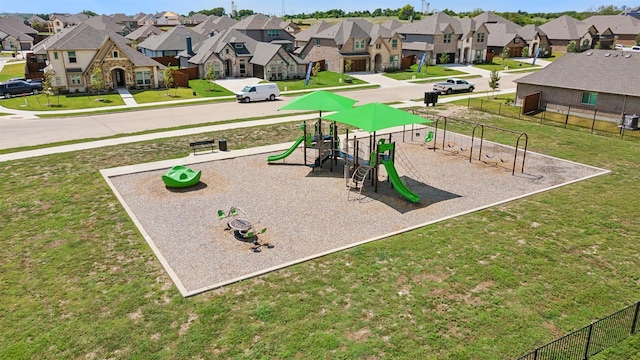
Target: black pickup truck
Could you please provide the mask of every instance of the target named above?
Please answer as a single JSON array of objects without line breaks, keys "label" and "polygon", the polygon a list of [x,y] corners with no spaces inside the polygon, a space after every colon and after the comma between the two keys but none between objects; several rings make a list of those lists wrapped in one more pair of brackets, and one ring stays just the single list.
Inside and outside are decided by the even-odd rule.
[{"label": "black pickup truck", "polygon": [[15,95],[30,94],[39,94],[42,90],[42,82],[36,81],[28,81],[20,79],[14,79],[8,81],[4,83],[0,83],[0,95],[3,95],[5,99],[10,98]]}]

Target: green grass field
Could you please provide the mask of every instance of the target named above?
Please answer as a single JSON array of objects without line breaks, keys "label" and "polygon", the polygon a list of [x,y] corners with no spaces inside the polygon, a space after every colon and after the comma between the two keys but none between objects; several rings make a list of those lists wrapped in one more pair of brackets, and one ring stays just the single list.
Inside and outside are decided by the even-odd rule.
[{"label": "green grass field", "polygon": [[24,77],[24,73],[25,63],[6,63],[0,72],[0,82],[4,82],[12,78],[20,78]]},{"label": "green grass field", "polygon": [[395,72],[391,73],[384,73],[384,75],[390,78],[398,80],[410,80],[415,78],[416,80],[433,78],[436,77],[442,77],[463,75],[467,74],[453,69],[437,65],[423,66],[420,72],[418,72],[418,64],[413,64],[410,68],[404,71]]},{"label": "green grass field", "polygon": [[[618,136],[598,136],[567,129],[473,112],[468,119],[528,133],[530,150],[609,169],[611,173],[326,256],[190,298],[183,298],[100,174],[99,169],[181,157],[190,152],[185,143],[206,137],[227,139],[234,149],[291,141],[301,135],[298,122],[142,142],[0,163],[0,233],[3,248],[0,254],[0,359],[120,358],[285,359],[511,359],[638,301],[640,238],[640,217],[635,197],[640,191],[640,143],[620,140]],[[628,359],[640,357],[640,340],[637,336],[591,359]],[[331,236],[331,219],[321,219],[327,222],[327,236]]]},{"label": "green grass field", "polygon": [[43,94],[24,96],[18,96],[7,99],[0,100],[0,105],[7,108],[21,110],[39,111],[70,110],[106,107],[120,105],[124,105],[124,102],[119,94],[103,94],[99,97],[96,95],[76,96],[54,95],[48,96]]},{"label": "green grass field", "polygon": [[540,68],[539,65],[532,66],[531,63],[533,60],[532,58],[530,62],[525,62],[517,61],[509,59],[504,60],[496,56],[491,64],[477,64],[473,66],[490,71],[502,71],[506,69],[509,70],[525,69]]}]

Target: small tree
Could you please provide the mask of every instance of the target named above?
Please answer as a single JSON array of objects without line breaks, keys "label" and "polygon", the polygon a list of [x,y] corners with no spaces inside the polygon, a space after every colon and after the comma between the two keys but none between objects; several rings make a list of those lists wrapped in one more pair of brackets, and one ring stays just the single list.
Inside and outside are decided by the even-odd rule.
[{"label": "small tree", "polygon": [[597,41],[594,46],[594,49],[602,49],[602,46],[600,42],[598,41]]},{"label": "small tree", "polygon": [[570,41],[567,45],[567,52],[570,53],[575,53],[578,51],[577,47],[577,43],[574,41]]},{"label": "small tree", "polygon": [[449,54],[447,53],[442,53],[439,58],[440,62],[443,66],[444,68],[444,64],[448,64],[450,60]]},{"label": "small tree", "polygon": [[15,45],[13,45],[13,57],[16,58],[17,58],[18,51],[18,47]]},{"label": "small tree", "polygon": [[495,92],[499,87],[499,82],[500,78],[499,73],[497,70],[492,70],[490,76],[489,81],[489,85],[493,91],[493,96],[495,96]]},{"label": "small tree", "polygon": [[501,54],[500,53],[500,57],[502,60],[502,64],[505,65],[508,58],[509,58],[510,52],[510,48],[508,47],[504,47]]},{"label": "small tree", "polygon": [[640,34],[638,34],[635,39],[636,43],[636,45],[640,45]]},{"label": "small tree", "polygon": [[100,95],[100,92],[105,88],[103,75],[101,69],[96,67],[93,71],[92,73],[91,82],[93,89],[97,91],[98,93],[98,100],[101,101],[102,99]]},{"label": "small tree", "polygon": [[344,67],[345,73],[347,73],[351,72],[352,66],[352,59],[351,61],[350,59],[345,62],[345,66]]},{"label": "small tree", "polygon": [[[205,80],[207,80],[209,91],[211,91],[211,84],[216,78],[214,66],[212,63],[209,63],[207,67],[206,73],[205,76]],[[214,84],[214,91],[215,89],[215,82]]]},{"label": "small tree", "polygon": [[47,97],[47,106],[51,106],[50,101],[50,97],[53,93],[52,88],[52,81],[53,75],[51,70],[46,70],[43,75],[43,80],[42,84],[43,88],[43,91]]},{"label": "small tree", "polygon": [[169,90],[173,85],[174,81],[173,74],[173,70],[169,67],[167,67],[164,72],[163,74],[163,78],[164,84],[167,90],[167,95],[169,95]]},{"label": "small tree", "polygon": [[521,55],[523,57],[529,57],[529,48],[530,47],[526,46],[522,48]]}]

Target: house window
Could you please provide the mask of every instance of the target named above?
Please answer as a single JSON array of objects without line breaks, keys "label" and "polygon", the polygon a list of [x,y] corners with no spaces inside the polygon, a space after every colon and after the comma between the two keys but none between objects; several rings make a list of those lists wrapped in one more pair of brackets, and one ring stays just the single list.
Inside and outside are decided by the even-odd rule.
[{"label": "house window", "polygon": [[70,64],[71,63],[76,63],[77,61],[77,60],[76,56],[75,51],[68,51],[68,56]]},{"label": "house window", "polygon": [[270,37],[279,37],[280,33],[280,31],[278,30],[267,30],[267,36]]},{"label": "house window", "polygon": [[139,86],[150,85],[151,83],[151,75],[150,71],[136,71],[136,84]]},{"label": "house window", "polygon": [[237,49],[242,49],[243,47],[243,45],[241,44],[234,44],[234,47]]},{"label": "house window", "polygon": [[220,76],[220,65],[216,63],[216,64],[213,65],[214,69],[214,74],[216,78],[219,78]]},{"label": "house window", "polygon": [[58,60],[58,53],[56,52],[52,53],[54,54],[54,59],[57,60]]},{"label": "house window", "polygon": [[381,49],[381,44],[377,43],[375,46],[376,49]]},{"label": "house window", "polygon": [[591,105],[596,105],[597,101],[597,97],[598,93],[594,92],[583,92],[582,97],[582,104]]},{"label": "house window", "polygon": [[451,35],[450,33],[448,34],[444,34],[443,41],[443,43],[451,43]]},{"label": "house window", "polygon": [[55,82],[56,86],[60,86],[61,85],[61,81],[60,77],[55,77]]},{"label": "house window", "polygon": [[479,43],[481,43],[485,41],[485,33],[479,33],[478,32],[476,41]]},{"label": "house window", "polygon": [[240,70],[240,74],[243,75],[246,73],[245,65],[245,61],[244,60],[240,60],[239,66]]},{"label": "house window", "polygon": [[365,40],[356,40],[355,43],[354,48],[357,49],[364,49],[365,47]]},{"label": "house window", "polygon": [[118,51],[113,51],[112,56],[114,58],[118,58],[119,56],[119,55]]},{"label": "house window", "polygon": [[71,85],[75,86],[79,86],[82,84],[81,81],[81,76],[77,74],[70,74],[69,77]]},{"label": "house window", "polygon": [[318,38],[317,40],[316,38],[316,45],[318,45],[319,46],[321,42],[322,41]]},{"label": "house window", "polygon": [[225,49],[225,54],[229,54],[229,49],[227,49],[229,48]]},{"label": "house window", "polygon": [[396,39],[392,39],[391,42],[392,48],[395,49],[398,47],[398,40]]},{"label": "house window", "polygon": [[514,43],[519,43],[520,42],[520,38],[519,37],[515,37],[517,38],[514,38]]}]

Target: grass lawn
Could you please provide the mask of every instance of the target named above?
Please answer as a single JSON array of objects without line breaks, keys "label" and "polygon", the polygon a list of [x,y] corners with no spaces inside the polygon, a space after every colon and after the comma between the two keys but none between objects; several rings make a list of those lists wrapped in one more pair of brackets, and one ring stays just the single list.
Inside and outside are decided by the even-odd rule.
[{"label": "grass lawn", "polygon": [[190,88],[173,88],[172,89],[168,89],[135,90],[131,90],[132,95],[137,103],[146,103],[167,101],[176,100],[181,100],[198,98],[200,96],[193,94],[194,90]]},{"label": "grass lawn", "polygon": [[119,105],[124,105],[124,102],[118,94],[101,95],[101,101],[96,95],[78,96],[68,97],[64,95],[53,95],[48,97],[44,94],[21,97],[14,97],[7,99],[0,100],[0,105],[7,108],[21,110],[41,111],[64,110],[70,110],[90,108],[96,108]]},{"label": "grass lawn", "polygon": [[235,93],[219,85],[214,83],[210,83],[209,81],[201,79],[194,79],[189,81],[189,87],[193,90],[195,90],[198,96],[203,97],[212,97],[229,96],[233,96]]},{"label": "grass lawn", "polygon": [[[351,77],[347,74],[342,74],[329,71],[321,71],[315,76],[311,76],[308,85],[305,85],[305,79],[291,80],[273,81],[278,84],[280,91],[291,91],[312,89],[328,87],[333,87],[357,84],[366,84],[366,82]],[[345,83],[344,79],[350,78],[352,83]]]},{"label": "grass lawn", "polygon": [[410,80],[414,78],[417,79],[424,79],[436,77],[443,77],[463,75],[467,73],[446,67],[438,65],[430,66],[423,66],[420,73],[417,71],[418,67],[418,64],[413,64],[410,68],[404,71],[388,73],[383,74],[390,78],[398,80]]},{"label": "grass lawn", "polygon": [[508,67],[508,70],[522,69],[533,68],[539,68],[539,65],[532,66],[531,63],[534,59],[527,63],[508,59],[504,61],[500,57],[495,57],[492,63],[488,64],[477,64],[473,66],[490,71],[501,71],[505,70],[505,67]]},{"label": "grass lawn", "polygon": [[[4,251],[0,252],[0,328],[0,359],[61,358],[179,358],[232,359],[334,358],[511,359],[637,301],[640,242],[640,219],[634,194],[640,193],[640,143],[620,140],[618,136],[595,136],[572,130],[473,112],[467,118],[529,134],[529,150],[609,169],[612,173],[434,224],[426,227],[316,259],[184,300],[100,174],[99,169],[187,156],[189,150],[184,144],[204,137],[225,138],[237,149],[295,140],[300,135],[299,122],[157,140],[0,163],[0,234]],[[640,337],[635,337],[590,359],[620,360],[640,357]],[[331,235],[330,219],[319,219],[328,223],[327,237]]]},{"label": "grass lawn", "polygon": [[25,76],[24,73],[25,63],[6,63],[0,72],[0,82],[4,82],[12,78],[22,78]]}]

